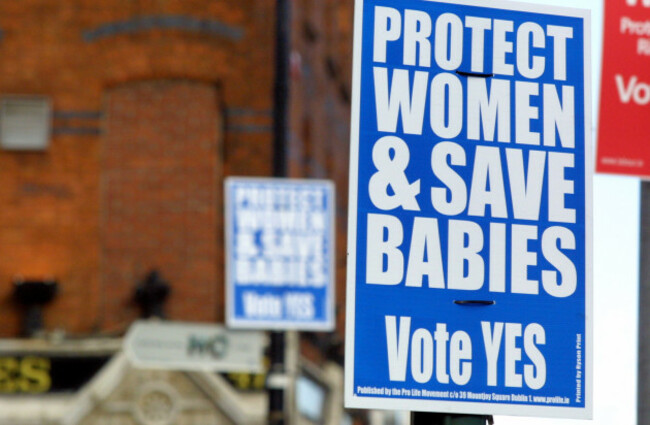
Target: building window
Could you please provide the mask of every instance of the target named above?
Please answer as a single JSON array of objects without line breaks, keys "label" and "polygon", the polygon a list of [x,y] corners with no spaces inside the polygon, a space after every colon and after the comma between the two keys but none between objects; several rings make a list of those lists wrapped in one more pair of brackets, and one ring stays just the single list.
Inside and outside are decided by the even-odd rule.
[{"label": "building window", "polygon": [[316,424],[321,424],[325,423],[325,417],[327,390],[325,385],[303,374],[297,376],[296,385],[296,403],[298,412],[311,423]]},{"label": "building window", "polygon": [[0,147],[5,150],[24,151],[45,151],[49,145],[51,125],[51,106],[48,98],[42,97],[5,97],[0,100]]}]

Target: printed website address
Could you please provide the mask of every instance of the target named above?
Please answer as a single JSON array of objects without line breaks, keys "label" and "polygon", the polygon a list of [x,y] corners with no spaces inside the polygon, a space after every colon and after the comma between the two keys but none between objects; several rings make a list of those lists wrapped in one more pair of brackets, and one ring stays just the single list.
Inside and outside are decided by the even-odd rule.
[{"label": "printed website address", "polygon": [[644,166],[644,160],[642,159],[624,158],[602,157],[600,160],[602,164],[607,165],[616,165],[630,167],[635,167],[639,168]]},{"label": "printed website address", "polygon": [[386,396],[400,398],[413,398],[444,399],[464,401],[473,401],[532,404],[561,405],[570,405],[570,400],[568,397],[558,396],[535,396],[523,394],[509,394],[462,391],[433,391],[424,389],[408,388],[394,388],[366,386],[357,386],[355,391],[357,395],[370,396]]}]

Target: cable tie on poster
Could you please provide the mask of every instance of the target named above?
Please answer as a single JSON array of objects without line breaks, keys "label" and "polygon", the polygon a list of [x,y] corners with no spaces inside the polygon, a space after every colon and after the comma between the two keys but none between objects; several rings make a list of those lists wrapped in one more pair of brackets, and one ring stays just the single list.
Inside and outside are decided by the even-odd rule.
[{"label": "cable tie on poster", "polygon": [[454,300],[454,303],[458,305],[477,306],[487,306],[496,304],[497,303],[493,300]]},{"label": "cable tie on poster", "polygon": [[494,76],[494,74],[490,73],[481,73],[467,72],[458,70],[454,71],[459,75],[466,77],[474,77],[485,78],[489,78]]}]

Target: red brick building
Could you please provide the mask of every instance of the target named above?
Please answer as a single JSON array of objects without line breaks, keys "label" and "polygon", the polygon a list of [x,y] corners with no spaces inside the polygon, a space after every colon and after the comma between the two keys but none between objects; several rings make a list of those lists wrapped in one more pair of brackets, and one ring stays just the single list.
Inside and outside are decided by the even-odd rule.
[{"label": "red brick building", "polygon": [[[274,2],[267,0],[65,0],[26,0],[18,2],[0,2],[0,96],[7,112],[26,99],[49,106],[47,147],[39,150],[0,149],[0,283],[0,337],[19,336],[21,312],[12,295],[16,278],[54,278],[59,283],[59,294],[44,309],[44,330],[61,329],[69,335],[121,334],[141,313],[134,299],[135,286],[154,268],[172,286],[166,309],[168,319],[222,323],[224,314],[223,259],[223,178],[230,175],[271,175],[271,120],[274,48]],[[337,323],[342,333],[344,283],[352,13],[352,2],[341,0],[298,0],[292,3],[291,121],[288,155],[291,176],[329,178],[336,182],[338,202]]]},{"label": "red brick building", "polygon": [[[122,337],[132,322],[143,315],[136,299],[136,287],[155,269],[172,289],[163,307],[168,320],[222,324],[224,317],[224,226],[223,183],[226,176],[270,176],[272,172],[272,123],[275,34],[275,1],[268,0],[23,0],[0,2],[0,205],[0,363],[0,422],[18,424],[256,424],[265,422],[264,376],[241,381],[257,382],[256,392],[242,394],[225,375],[134,369],[121,352]],[[290,128],[286,153],[291,177],[333,179],[337,190],[337,331],[332,334],[303,334],[302,353],[313,361],[310,375],[329,393],[319,409],[327,412],[327,423],[342,423],[342,368],[327,359],[342,360],[344,316],[348,146],[353,1],[344,0],[295,0],[291,2]],[[26,310],[16,301],[17,281],[57,281],[58,293],[43,308],[40,338],[24,338]]]}]

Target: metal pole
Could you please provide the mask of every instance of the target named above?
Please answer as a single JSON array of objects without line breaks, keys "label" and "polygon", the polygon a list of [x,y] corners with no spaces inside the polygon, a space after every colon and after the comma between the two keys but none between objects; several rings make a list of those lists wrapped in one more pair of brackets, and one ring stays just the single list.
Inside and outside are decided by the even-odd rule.
[{"label": "metal pole", "polygon": [[484,425],[488,424],[492,425],[493,421],[491,416],[477,415],[444,414],[440,413],[421,412],[411,412],[411,425]]},{"label": "metal pole", "polygon": [[286,152],[286,144],[288,129],[289,73],[290,39],[290,9],[289,0],[276,0],[276,26],[275,65],[274,97],[273,118],[273,177],[287,177]]},{"label": "metal pole", "polygon": [[268,425],[285,425],[285,390],[287,381],[284,361],[285,353],[285,332],[271,331],[270,350],[270,358],[271,364],[267,382],[269,404]]},{"label": "metal pole", "polygon": [[650,404],[646,402],[650,396],[650,338],[650,312],[643,307],[650,301],[650,182],[641,182],[641,225],[640,233],[641,237],[640,244],[639,313],[638,344],[637,409],[637,424],[642,425],[650,425]]},{"label": "metal pole", "polygon": [[[290,11],[289,0],[276,0],[276,27],[275,64],[273,122],[273,177],[286,177],[287,173],[286,156],[286,144],[288,129],[289,71],[290,30]],[[285,368],[285,333],[275,331],[270,334],[270,369],[267,383],[269,403],[268,421],[269,425],[284,425],[286,417],[285,410],[285,389],[287,385],[287,380]]]}]

